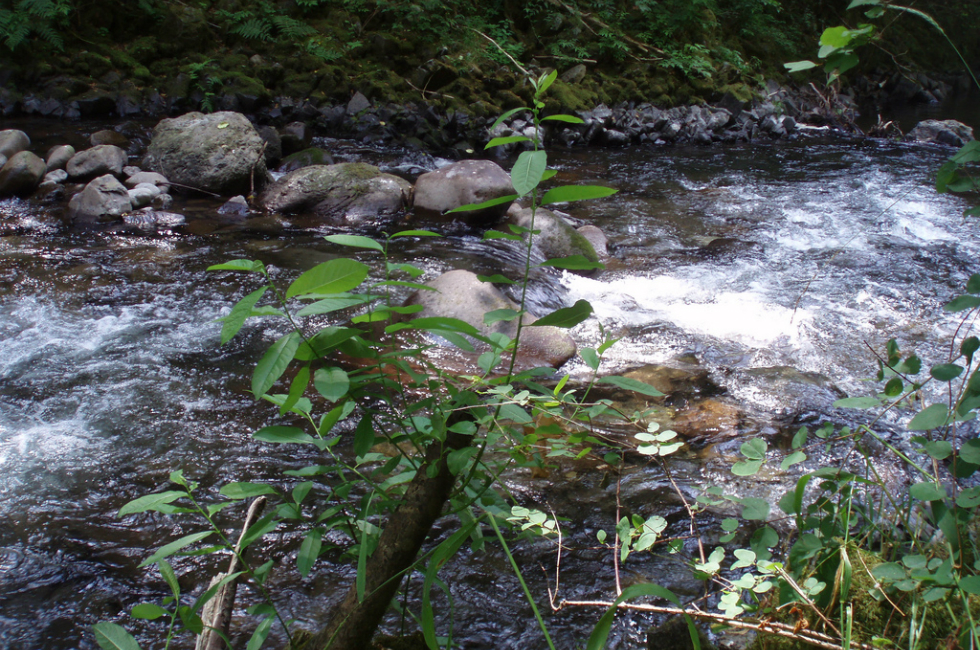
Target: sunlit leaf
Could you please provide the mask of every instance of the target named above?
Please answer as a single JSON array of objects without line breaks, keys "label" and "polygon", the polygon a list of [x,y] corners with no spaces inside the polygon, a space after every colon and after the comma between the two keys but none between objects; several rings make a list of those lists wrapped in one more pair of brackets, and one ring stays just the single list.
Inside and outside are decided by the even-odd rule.
[{"label": "sunlit leaf", "polygon": [[512,202],[519,197],[515,194],[487,200],[482,202],[471,204],[467,204],[448,210],[445,214],[464,212],[476,211],[503,204]]},{"label": "sunlit leaf", "polygon": [[547,153],[543,150],[522,152],[511,171],[512,185],[519,196],[525,196],[538,186],[547,167]]},{"label": "sunlit leaf", "polygon": [[383,252],[384,248],[380,243],[368,237],[356,235],[347,235],[339,234],[337,235],[329,235],[324,237],[326,240],[336,244],[345,246],[370,249]]},{"label": "sunlit leaf", "polygon": [[628,390],[652,397],[662,397],[664,394],[651,385],[637,380],[620,376],[606,376],[597,379],[597,383],[604,383],[611,384],[623,389]]},{"label": "sunlit leaf", "polygon": [[140,650],[140,646],[136,640],[123,628],[115,623],[105,622],[101,622],[92,627],[97,642],[103,650]]},{"label": "sunlit leaf", "polygon": [[298,296],[313,293],[335,294],[345,292],[355,288],[366,278],[369,270],[368,266],[355,260],[344,258],[338,258],[320,264],[302,274],[287,288],[286,299]]},{"label": "sunlit leaf", "polygon": [[304,538],[297,556],[297,567],[300,573],[304,578],[307,577],[312,567],[320,552],[322,541],[322,533],[321,529],[310,529]]},{"label": "sunlit leaf", "polygon": [[586,185],[568,185],[549,189],[541,199],[541,205],[546,205],[556,203],[578,201],[606,197],[616,193],[617,189],[602,186]]},{"label": "sunlit leaf", "polygon": [[301,429],[297,427],[287,426],[269,426],[261,429],[253,434],[253,438],[261,441],[275,443],[309,443],[314,441],[313,437],[306,433]]},{"label": "sunlit leaf", "polygon": [[168,557],[188,546],[209,537],[213,531],[206,531],[188,535],[180,538],[162,547],[149,557],[139,564],[139,567],[144,567],[155,563],[161,559]]},{"label": "sunlit leaf", "polygon": [[950,413],[948,407],[944,404],[938,403],[930,406],[915,415],[909,423],[907,428],[911,431],[926,431],[935,429],[944,426],[948,421]]},{"label": "sunlit leaf", "polygon": [[144,512],[154,510],[159,506],[171,503],[179,498],[187,496],[187,493],[183,491],[167,491],[165,492],[152,494],[137,498],[124,505],[118,512],[117,516],[121,517],[126,515]]},{"label": "sunlit leaf", "polygon": [[349,390],[350,386],[350,381],[346,372],[339,368],[319,368],[314,375],[314,386],[318,393],[330,402],[335,402],[345,396]]},{"label": "sunlit leaf", "polygon": [[533,327],[548,326],[552,326],[562,328],[571,328],[588,319],[591,315],[593,311],[591,304],[585,300],[578,300],[575,304],[570,307],[559,309],[543,317],[528,325]]},{"label": "sunlit leaf", "polygon": [[253,373],[251,388],[254,396],[258,398],[268,392],[285,371],[292,360],[302,340],[298,332],[293,331],[282,337],[273,344],[257,364]]},{"label": "sunlit leaf", "polygon": [[550,259],[537,265],[543,267],[551,267],[572,270],[586,270],[603,269],[606,267],[601,263],[590,260],[582,255],[574,255],[566,257]]},{"label": "sunlit leaf", "polygon": [[504,137],[497,137],[492,139],[486,144],[484,148],[487,149],[503,145],[520,142],[531,142],[530,138],[523,136],[506,136]]}]

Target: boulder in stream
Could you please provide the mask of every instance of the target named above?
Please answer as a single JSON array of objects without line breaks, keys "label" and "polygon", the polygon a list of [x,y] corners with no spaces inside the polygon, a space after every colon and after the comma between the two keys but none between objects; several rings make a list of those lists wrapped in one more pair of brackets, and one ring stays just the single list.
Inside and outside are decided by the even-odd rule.
[{"label": "boulder in stream", "polygon": [[974,140],[973,128],[954,120],[925,120],[918,123],[907,135],[907,139],[919,142],[937,143],[955,147],[962,147],[968,142]]},{"label": "boulder in stream", "polygon": [[0,154],[9,159],[15,154],[28,149],[30,145],[30,138],[22,131],[14,129],[0,131]]},{"label": "boulder in stream", "polygon": [[[518,310],[519,306],[509,299],[492,284],[481,282],[475,273],[464,270],[452,270],[427,283],[434,291],[416,291],[405,301],[405,305],[420,305],[424,308],[416,317],[448,317],[464,321],[478,329],[485,337],[493,333],[502,333],[512,338],[516,335],[517,321],[498,321],[489,326],[484,323],[484,313],[502,309]],[[537,319],[529,314],[524,321],[519,350],[522,365],[541,364],[557,368],[574,356],[577,350],[574,340],[562,329],[550,326],[527,327]]]},{"label": "boulder in stream", "polygon": [[[539,207],[534,214],[533,229],[539,233],[534,236],[533,242],[546,259],[562,258],[579,255],[594,263],[598,263],[599,259],[597,252],[587,237],[580,233],[571,225],[552,211]],[[509,221],[518,226],[529,229],[532,227],[532,211],[529,207],[509,212]],[[591,274],[593,270],[575,271],[581,274]]]},{"label": "boulder in stream", "polygon": [[509,174],[497,164],[487,160],[463,160],[420,176],[415,184],[414,207],[416,215],[423,218],[459,219],[473,226],[491,225],[501,221],[510,206],[509,202],[476,211],[445,215],[446,211],[465,205],[478,203],[515,194]]},{"label": "boulder in stream", "polygon": [[379,168],[363,163],[341,163],[332,165],[314,165],[293,171],[273,183],[259,198],[260,205],[269,212],[284,213],[312,212],[323,219],[334,221],[361,223],[396,214],[404,208],[411,192],[411,185],[401,178],[380,172]]},{"label": "boulder in stream", "polygon": [[105,144],[107,145],[98,145],[75,154],[68,162],[66,168],[70,178],[76,180],[83,180],[107,174],[118,176],[122,174],[123,167],[128,163],[128,157],[125,151],[118,146]]},{"label": "boulder in stream", "polygon": [[262,139],[244,115],[233,112],[218,112],[206,115],[197,111],[174,118],[164,119],[156,126],[142,166],[146,169],[159,172],[175,184],[224,195],[247,193],[253,188],[261,189],[268,181]]},{"label": "boulder in stream", "polygon": [[72,145],[58,145],[50,149],[47,155],[46,166],[48,172],[56,170],[64,170],[71,159],[77,153]]},{"label": "boulder in stream", "polygon": [[40,157],[28,151],[21,151],[11,156],[0,170],[0,195],[10,195],[27,196],[34,192],[43,179],[46,172],[46,165]]},{"label": "boulder in stream", "polygon": [[74,225],[90,226],[105,222],[118,220],[123,214],[132,211],[132,203],[126,187],[110,174],[106,174],[95,179],[88,183],[83,191],[75,195],[69,202],[68,215]]}]

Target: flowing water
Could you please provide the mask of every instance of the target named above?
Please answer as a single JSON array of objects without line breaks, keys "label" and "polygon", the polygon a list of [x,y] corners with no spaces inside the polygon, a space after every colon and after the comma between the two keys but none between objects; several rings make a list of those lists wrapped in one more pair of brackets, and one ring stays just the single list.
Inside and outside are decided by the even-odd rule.
[{"label": "flowing water", "polygon": [[[316,462],[311,452],[289,446],[274,448],[251,441],[252,430],[277,421],[275,410],[253,402],[246,392],[252,363],[280,331],[251,325],[228,346],[220,347],[218,318],[248,289],[239,278],[206,274],[206,266],[238,257],[260,258],[283,280],[340,253],[307,221],[259,218],[239,223],[215,222],[215,204],[193,200],[176,206],[190,218],[186,227],[166,232],[75,233],[62,228],[57,210],[18,199],[0,200],[0,648],[95,648],[89,626],[101,620],[121,621],[151,647],[159,647],[161,624],[132,622],[124,613],[141,601],[159,602],[167,590],[155,569],[137,567],[151,549],[196,529],[189,523],[152,514],[116,519],[116,509],[134,497],[160,490],[174,468],[207,487],[236,479],[284,483],[280,470]],[[845,141],[805,136],[794,141],[708,148],[559,151],[550,156],[565,182],[602,183],[620,189],[615,197],[568,209],[572,217],[600,226],[611,241],[608,269],[596,276],[551,275],[540,278],[532,295],[532,308],[541,311],[587,298],[598,316],[572,331],[581,346],[599,342],[599,324],[622,340],[610,351],[604,370],[620,372],[651,363],[700,371],[726,416],[672,464],[688,498],[704,485],[722,482],[735,492],[763,489],[731,480],[723,468],[742,438],[762,434],[774,439],[804,423],[846,420],[831,404],[842,395],[869,395],[876,351],[891,337],[929,361],[940,362],[959,322],[941,309],[979,268],[978,222],[961,217],[968,200],[934,193],[932,176],[950,150],[879,141]],[[613,587],[612,555],[595,544],[595,531],[615,525],[616,484],[595,467],[571,465],[543,479],[517,473],[508,482],[523,503],[570,517],[559,598],[607,597]],[[443,574],[454,595],[455,634],[463,648],[544,648],[504,556],[493,550],[459,555]],[[261,548],[287,565],[271,578],[287,615],[312,624],[351,582],[351,568],[326,558],[305,581],[290,568],[298,540],[286,537]],[[398,244],[393,255],[426,268],[429,277],[458,266],[486,273],[516,266],[509,252],[468,235]],[[635,459],[619,486],[623,507],[643,515],[665,514],[678,533],[685,528],[680,503],[663,473]],[[644,557],[626,565],[624,580],[655,579],[693,597],[698,591],[679,559]],[[515,552],[540,603],[547,609],[545,569],[554,573],[554,546],[520,541]],[[545,614],[561,648],[578,647],[599,615],[594,609]],[[184,591],[198,590],[215,567],[210,560],[178,559],[175,563]],[[407,154],[366,150],[338,142],[340,158],[394,166],[406,162]],[[637,647],[650,620],[627,615],[614,632],[614,647]],[[900,436],[900,416],[882,426]],[[584,378],[585,366],[573,362],[567,370]],[[236,633],[255,625],[242,614]]]}]

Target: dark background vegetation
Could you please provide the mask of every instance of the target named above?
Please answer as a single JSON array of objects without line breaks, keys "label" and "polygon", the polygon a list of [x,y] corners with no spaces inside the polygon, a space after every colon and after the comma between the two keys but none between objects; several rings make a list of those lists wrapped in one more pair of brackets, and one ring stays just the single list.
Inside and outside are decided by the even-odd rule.
[{"label": "dark background vegetation", "polygon": [[[861,10],[845,11],[850,0],[482,0],[405,2],[390,0],[5,0],[0,3],[0,82],[5,92],[63,100],[89,92],[127,92],[138,105],[154,92],[166,97],[189,97],[186,108],[220,108],[211,100],[230,91],[257,105],[273,103],[282,97],[305,99],[316,105],[345,102],[358,90],[372,100],[404,104],[424,99],[438,108],[490,114],[521,104],[527,92],[523,78],[483,33],[522,63],[564,72],[584,63],[585,78],[557,82],[551,97],[566,110],[587,109],[601,102],[648,101],[660,106],[716,100],[727,91],[746,101],[765,77],[785,81],[783,62],[815,57],[819,34],[827,26],[865,21]],[[883,33],[879,48],[862,53],[862,71],[946,72],[962,68],[950,49],[923,20],[890,11],[878,24]],[[979,60],[980,3],[970,0],[924,0],[908,3],[935,16],[972,64]],[[818,70],[803,80],[822,79]]]}]

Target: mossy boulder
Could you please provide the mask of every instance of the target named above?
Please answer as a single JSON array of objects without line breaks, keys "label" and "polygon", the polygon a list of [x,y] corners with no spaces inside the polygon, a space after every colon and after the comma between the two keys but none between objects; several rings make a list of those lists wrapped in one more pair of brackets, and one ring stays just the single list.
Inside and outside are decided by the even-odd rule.
[{"label": "mossy boulder", "polygon": [[250,122],[241,113],[219,112],[208,115],[192,112],[176,118],[162,120],[155,129],[142,166],[146,169],[158,172],[176,184],[225,195],[248,193],[252,187],[261,188],[267,183],[267,173],[263,149],[263,141]]},{"label": "mossy boulder", "polygon": [[283,173],[291,172],[301,168],[316,165],[333,165],[334,161],[330,153],[323,149],[316,147],[310,147],[289,155],[282,159],[281,163],[276,171]]},{"label": "mossy boulder", "polygon": [[407,181],[392,175],[383,173],[376,167],[363,163],[342,163],[331,165],[315,165],[299,169],[289,173],[273,183],[259,198],[260,205],[269,212],[284,213],[312,213],[328,222],[352,225],[366,225],[378,219],[392,216],[401,212],[405,207],[411,192],[411,186]]},{"label": "mossy boulder", "polygon": [[[550,210],[539,208],[533,214],[533,229],[540,232],[534,236],[533,245],[548,259],[569,257],[578,254],[593,263],[599,263],[599,257],[590,241],[562,218]],[[527,208],[509,212],[508,222],[523,228],[532,229],[532,210]],[[588,274],[593,271],[576,271],[582,274]]]}]

